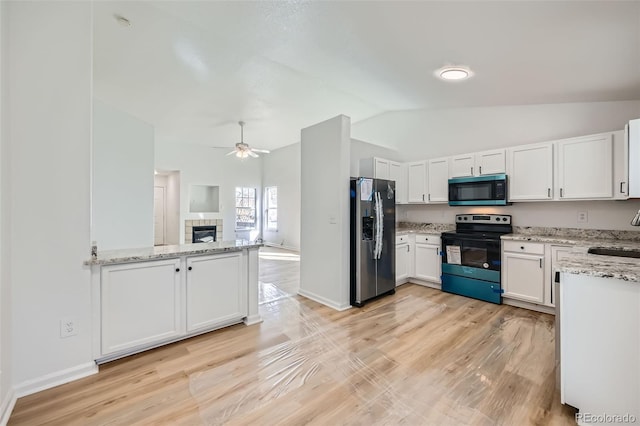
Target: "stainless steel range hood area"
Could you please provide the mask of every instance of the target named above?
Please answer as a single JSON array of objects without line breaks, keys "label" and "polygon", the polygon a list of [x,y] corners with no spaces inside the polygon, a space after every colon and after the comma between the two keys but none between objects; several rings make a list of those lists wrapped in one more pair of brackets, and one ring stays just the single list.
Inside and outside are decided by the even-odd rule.
[{"label": "stainless steel range hood area", "polygon": [[629,198],[640,198],[640,119],[635,119],[630,121],[625,130],[628,138],[629,154]]}]

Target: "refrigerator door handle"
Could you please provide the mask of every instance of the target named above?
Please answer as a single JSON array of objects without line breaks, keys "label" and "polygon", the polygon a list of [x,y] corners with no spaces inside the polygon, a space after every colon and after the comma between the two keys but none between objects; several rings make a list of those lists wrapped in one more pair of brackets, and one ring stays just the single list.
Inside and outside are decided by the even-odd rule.
[{"label": "refrigerator door handle", "polygon": [[375,226],[375,233],[374,231],[375,238],[374,255],[374,259],[379,259],[381,258],[383,239],[383,213],[382,202],[380,192],[375,192],[374,196]]}]

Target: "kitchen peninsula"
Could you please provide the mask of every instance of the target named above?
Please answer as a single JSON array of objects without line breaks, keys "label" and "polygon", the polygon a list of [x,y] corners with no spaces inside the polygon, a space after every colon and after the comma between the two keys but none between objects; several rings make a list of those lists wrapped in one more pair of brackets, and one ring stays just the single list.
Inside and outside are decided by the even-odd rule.
[{"label": "kitchen peninsula", "polygon": [[98,364],[196,335],[241,322],[250,325],[261,322],[258,310],[258,249],[262,245],[241,240],[205,243],[148,247],[149,248],[104,251],[85,263],[91,267],[93,357]]}]

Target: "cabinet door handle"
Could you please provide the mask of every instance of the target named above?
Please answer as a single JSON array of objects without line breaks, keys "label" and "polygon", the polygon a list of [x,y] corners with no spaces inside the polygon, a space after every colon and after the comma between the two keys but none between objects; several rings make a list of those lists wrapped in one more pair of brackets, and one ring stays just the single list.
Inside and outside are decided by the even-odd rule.
[{"label": "cabinet door handle", "polygon": [[428,195],[428,201],[430,201],[430,192]]},{"label": "cabinet door handle", "polygon": [[624,182],[620,182],[620,193],[624,194],[623,187],[623,185],[626,183]]},{"label": "cabinet door handle", "polygon": [[560,188],[560,196],[562,199],[563,195],[563,188]]},{"label": "cabinet door handle", "polygon": [[440,254],[439,253],[439,248],[437,247],[435,248],[436,252],[436,255]]},{"label": "cabinet door handle", "polygon": [[423,193],[422,195],[422,201],[424,202],[425,201],[425,197]]},{"label": "cabinet door handle", "polygon": [[180,268],[176,268],[175,271],[176,272],[180,272]]},{"label": "cabinet door handle", "polygon": [[482,175],[481,165],[480,167],[479,165],[479,175]]},{"label": "cabinet door handle", "polygon": [[190,267],[189,265],[188,270],[191,271],[192,269],[191,265]]},{"label": "cabinet door handle", "polygon": [[542,258],[540,258],[539,261],[540,268],[542,268]]},{"label": "cabinet door handle", "polygon": [[524,246],[519,247],[522,249],[520,250],[524,250]]},{"label": "cabinet door handle", "polygon": [[471,168],[471,174],[473,177],[473,165]]},{"label": "cabinet door handle", "polygon": [[551,191],[549,187],[548,189],[548,198],[552,197],[551,196]]}]

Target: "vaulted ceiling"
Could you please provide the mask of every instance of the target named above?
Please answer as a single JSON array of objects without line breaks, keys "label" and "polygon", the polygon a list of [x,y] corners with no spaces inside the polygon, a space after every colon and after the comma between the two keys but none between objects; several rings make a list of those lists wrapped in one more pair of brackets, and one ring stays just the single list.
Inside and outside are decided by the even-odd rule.
[{"label": "vaulted ceiling", "polygon": [[[291,0],[282,2],[156,1],[95,2],[94,13],[94,96],[154,125],[163,139],[230,147],[240,139],[238,121],[246,120],[245,141],[255,147],[271,149],[299,141],[300,129],[339,114],[349,115],[354,123],[390,111],[432,108],[626,100],[640,100],[640,1],[423,1],[328,2]],[[443,82],[434,76],[434,71],[446,64],[465,64],[475,72],[474,78],[463,82]],[[113,16],[118,14],[130,20],[131,26],[122,26]]]}]

